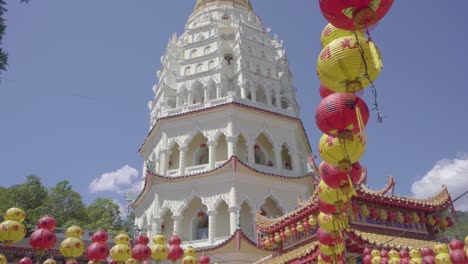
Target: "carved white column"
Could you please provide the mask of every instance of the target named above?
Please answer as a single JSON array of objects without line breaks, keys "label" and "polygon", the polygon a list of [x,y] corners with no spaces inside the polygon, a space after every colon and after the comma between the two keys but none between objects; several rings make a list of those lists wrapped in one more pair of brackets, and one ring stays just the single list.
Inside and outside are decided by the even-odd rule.
[{"label": "carved white column", "polygon": [[193,103],[193,91],[188,91],[188,105],[192,105]]},{"label": "carved white column", "polygon": [[218,84],[216,87],[216,94],[218,99],[222,97],[222,89],[221,85]]},{"label": "carved white column", "polygon": [[[160,234],[162,233],[162,229],[161,226],[164,221],[164,219],[162,218],[156,218],[155,217],[154,222],[155,227],[151,229],[155,230],[155,235]],[[151,240],[151,237],[150,238]]]},{"label": "carved white column", "polygon": [[283,167],[282,166],[282,159],[281,155],[282,147],[278,146],[277,145],[274,149],[275,158],[276,168],[279,173],[281,171]]},{"label": "carved white column", "polygon": [[183,104],[183,98],[182,100],[182,104],[181,101],[181,96],[178,92],[176,95],[176,106],[177,108],[182,106]]},{"label": "carved white column", "polygon": [[279,90],[280,89],[275,89],[276,102],[276,106],[279,108],[281,108],[281,96]]},{"label": "carved white column", "polygon": [[160,173],[160,159],[161,158],[157,157],[155,159],[155,171],[156,173]]},{"label": "carved white column", "polygon": [[257,101],[256,94],[256,89],[253,89],[251,93],[252,101],[252,102],[256,102]]},{"label": "carved white column", "polygon": [[181,176],[185,175],[186,159],[187,152],[188,148],[184,146],[185,147],[179,147],[180,154],[179,159],[179,175]]},{"label": "carved white column", "polygon": [[174,233],[172,234],[181,236],[182,235],[181,232],[183,216],[181,215],[175,215],[177,216],[172,216],[172,218],[174,221],[174,227],[173,229]]},{"label": "carved white column", "polygon": [[272,93],[268,91],[267,93],[266,91],[267,103],[268,105],[272,105]]},{"label": "carved white column", "polygon": [[208,211],[206,212],[208,216],[208,223],[209,227],[208,232],[208,239],[210,244],[212,244],[215,242],[216,232],[216,221],[217,211],[213,210],[214,211]]},{"label": "carved white column", "polygon": [[211,99],[210,97],[209,99],[209,89],[206,87],[204,90],[204,102],[205,102]]},{"label": "carved white column", "polygon": [[[291,149],[289,152],[289,154],[291,158],[292,167],[291,169],[295,172],[300,173],[302,169],[301,168],[301,160],[302,158],[300,154],[297,150],[297,148],[295,149]],[[305,162],[304,160],[303,162]]]},{"label": "carved white column", "polygon": [[163,149],[165,150],[161,150],[160,159],[160,171],[161,175],[167,175],[168,163],[168,157],[170,150],[168,149]]},{"label": "carved white column", "polygon": [[237,137],[230,136],[226,138],[228,150],[227,148],[228,156],[228,158],[232,157],[233,155],[237,155],[236,148],[237,141]]},{"label": "carved white column", "polygon": [[248,162],[251,166],[252,165],[255,163],[255,159],[254,146],[253,148],[252,144],[248,144]]},{"label": "carved white column", "polygon": [[241,87],[240,92],[241,90],[241,94],[240,97],[244,99],[246,99],[247,95],[246,88],[245,87]]},{"label": "carved white column", "polygon": [[231,206],[233,207],[229,207],[230,219],[230,234],[234,234],[235,233],[237,229],[238,219],[239,207],[237,206]]},{"label": "carved white column", "polygon": [[210,141],[208,142],[209,152],[209,165],[210,169],[214,169],[215,168],[216,156],[216,150],[217,142],[215,141]]}]

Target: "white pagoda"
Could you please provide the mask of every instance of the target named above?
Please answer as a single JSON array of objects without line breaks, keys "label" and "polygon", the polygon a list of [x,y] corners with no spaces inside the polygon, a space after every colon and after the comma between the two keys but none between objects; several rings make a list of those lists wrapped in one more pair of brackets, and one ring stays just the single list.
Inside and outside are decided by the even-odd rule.
[{"label": "white pagoda", "polygon": [[185,246],[191,245],[211,257],[212,262],[251,263],[269,254],[256,247],[255,215],[260,214],[273,218],[281,216],[297,207],[298,197],[309,197],[313,189],[312,179],[306,165],[311,149],[299,115],[299,108],[295,98],[296,94],[284,48],[275,34],[272,38],[259,19],[248,0],[198,0],[181,36],[173,35],[161,60],[163,68],[157,72],[159,83],[152,88],[156,96],[149,104],[151,116],[150,131],[139,151],[145,161],[144,186],[141,193],[132,204],[136,217],[136,225],[150,236],[162,233],[168,238],[174,234],[180,235]]}]

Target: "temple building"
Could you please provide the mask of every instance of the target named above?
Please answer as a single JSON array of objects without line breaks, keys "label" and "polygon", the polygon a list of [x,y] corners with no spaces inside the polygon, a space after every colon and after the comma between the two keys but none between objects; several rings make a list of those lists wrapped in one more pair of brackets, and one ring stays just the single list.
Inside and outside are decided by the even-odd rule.
[{"label": "temple building", "polygon": [[296,209],[298,196],[308,197],[314,192],[306,159],[312,152],[302,123],[299,117],[299,109],[286,54],[281,42],[276,35],[271,36],[265,29],[248,0],[215,1],[211,0],[198,0],[182,35],[170,37],[165,55],[161,58],[162,68],[157,73],[160,82],[153,87],[154,99],[149,104],[151,116],[149,133],[139,151],[145,162],[144,189],[132,204],[136,217],[136,225],[150,236],[163,232],[168,238],[175,233],[182,238],[183,246],[192,246],[211,257],[212,262],[251,263],[270,254],[267,250],[258,248],[256,242],[255,216],[258,211],[266,217],[276,218]]}]

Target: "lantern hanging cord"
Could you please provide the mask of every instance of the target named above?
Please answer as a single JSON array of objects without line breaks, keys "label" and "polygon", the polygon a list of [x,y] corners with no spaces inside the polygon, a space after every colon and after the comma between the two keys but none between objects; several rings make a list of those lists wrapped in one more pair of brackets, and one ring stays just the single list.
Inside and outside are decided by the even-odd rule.
[{"label": "lantern hanging cord", "polygon": [[[400,237],[408,232],[409,232],[410,228],[408,228],[399,234],[390,239],[383,243],[383,245],[387,244],[396,239]],[[464,193],[460,195],[451,202],[453,203],[461,198],[467,194],[468,194],[468,191],[465,191]],[[439,209],[432,213],[427,216],[428,217],[430,217],[436,214],[445,208],[439,208]]]},{"label": "lantern hanging cord", "polygon": [[[354,31],[356,41],[357,45],[365,70],[365,72],[364,77],[369,81],[374,100],[372,110],[376,111],[377,113],[377,122],[382,124],[384,116],[381,113],[379,109],[378,100],[377,89],[375,85],[371,79],[368,72],[368,67],[366,59],[364,50],[359,41],[359,39],[356,31]],[[370,41],[372,40],[371,38],[368,30],[366,30],[366,32],[368,36]]]}]

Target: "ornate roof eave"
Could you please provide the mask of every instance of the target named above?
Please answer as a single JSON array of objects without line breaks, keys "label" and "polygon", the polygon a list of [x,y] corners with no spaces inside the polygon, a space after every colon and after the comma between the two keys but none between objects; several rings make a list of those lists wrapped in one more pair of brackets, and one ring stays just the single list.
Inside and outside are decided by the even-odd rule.
[{"label": "ornate roof eave", "polygon": [[202,113],[218,111],[222,108],[237,107],[245,110],[258,112],[294,121],[299,123],[306,141],[308,150],[309,152],[313,152],[305,129],[303,123],[300,118],[290,116],[282,114],[251,106],[237,102],[229,102],[209,107],[202,108],[188,112],[172,115],[164,117],[158,119],[150,131],[142,144],[137,152],[141,155],[147,144],[148,140],[153,133],[158,130],[158,128],[162,123],[167,122],[171,122],[174,120],[181,118],[189,118],[196,115]]},{"label": "ornate roof eave", "polygon": [[[443,186],[439,193],[434,196],[427,199],[417,199],[402,197],[386,195],[384,193],[374,192],[368,193],[360,187],[356,188],[357,197],[353,197],[351,201],[359,201],[367,203],[372,203],[386,207],[392,207],[413,210],[424,211],[430,213],[438,211],[449,206],[451,202],[450,195],[446,186]],[[298,221],[305,218],[311,214],[318,213],[317,200],[318,196],[317,187],[314,192],[307,202],[301,203],[301,207],[283,216],[274,219],[263,216],[257,212],[255,220],[257,225],[257,229],[261,232],[268,233],[276,232],[289,225],[294,224]],[[390,177],[390,182],[394,179]]]},{"label": "ornate roof eave", "polygon": [[213,252],[221,249],[228,246],[233,243],[237,243],[237,250],[240,251],[240,243],[243,241],[249,245],[250,246],[261,252],[266,252],[264,253],[272,252],[271,250],[263,249],[258,248],[256,243],[246,236],[242,230],[238,228],[231,236],[221,243],[220,244],[204,247],[200,247],[196,249],[197,251],[202,253],[205,252]]},{"label": "ornate roof eave", "polygon": [[270,177],[283,180],[290,181],[299,181],[301,182],[308,181],[308,178],[312,176],[310,174],[295,176],[287,176],[265,172],[256,169],[240,160],[235,156],[233,156],[221,165],[211,170],[198,173],[174,177],[166,176],[155,173],[148,170],[146,173],[146,180],[144,186],[142,190],[135,200],[129,205],[134,208],[139,204],[145,195],[149,190],[153,182],[178,182],[186,180],[191,180],[195,178],[200,178],[210,176],[214,174],[218,174],[222,172],[226,172],[230,170],[233,172],[237,172],[243,170],[249,172],[255,176],[266,177]]}]

